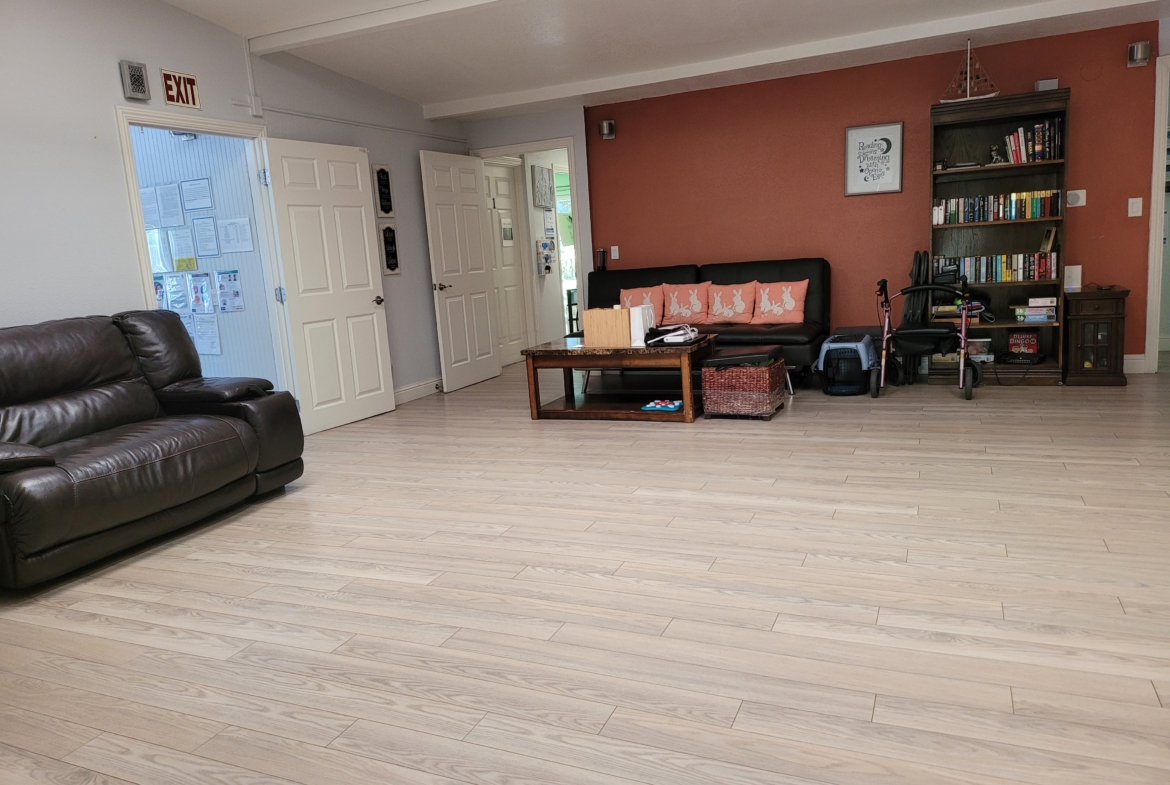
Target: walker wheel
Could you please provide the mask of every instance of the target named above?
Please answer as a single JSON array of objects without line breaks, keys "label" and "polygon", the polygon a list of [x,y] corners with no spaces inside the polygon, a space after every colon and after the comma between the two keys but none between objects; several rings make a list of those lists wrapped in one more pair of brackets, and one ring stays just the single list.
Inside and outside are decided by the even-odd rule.
[{"label": "walker wheel", "polygon": [[971,369],[967,369],[964,378],[963,394],[965,400],[970,400],[973,398],[974,380],[974,373]]},{"label": "walker wheel", "polygon": [[871,397],[875,398],[879,397],[880,391],[880,369],[876,367],[870,370],[870,376],[869,380],[870,384],[870,391]]}]

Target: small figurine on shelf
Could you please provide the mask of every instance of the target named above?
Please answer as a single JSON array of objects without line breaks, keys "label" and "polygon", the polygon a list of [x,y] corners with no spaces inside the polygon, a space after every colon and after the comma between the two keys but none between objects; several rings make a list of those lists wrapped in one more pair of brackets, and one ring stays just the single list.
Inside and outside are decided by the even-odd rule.
[{"label": "small figurine on shelf", "polygon": [[993,144],[990,148],[991,161],[989,165],[999,165],[1008,163],[1001,154],[999,150],[999,145]]}]

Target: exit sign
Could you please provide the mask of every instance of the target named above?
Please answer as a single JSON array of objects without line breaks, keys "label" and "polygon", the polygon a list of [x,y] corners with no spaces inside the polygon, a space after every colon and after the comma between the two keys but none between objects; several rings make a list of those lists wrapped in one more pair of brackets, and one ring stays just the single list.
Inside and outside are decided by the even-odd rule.
[{"label": "exit sign", "polygon": [[201,109],[196,76],[161,69],[163,91],[166,104],[197,109]]}]

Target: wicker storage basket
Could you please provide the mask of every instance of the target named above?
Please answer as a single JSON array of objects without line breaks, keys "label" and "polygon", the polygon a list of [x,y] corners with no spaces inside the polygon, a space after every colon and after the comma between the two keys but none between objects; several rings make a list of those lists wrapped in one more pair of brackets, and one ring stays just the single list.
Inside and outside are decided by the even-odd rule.
[{"label": "wicker storage basket", "polygon": [[704,367],[702,371],[702,387],[705,414],[771,417],[783,404],[786,369],[784,361],[780,358],[767,367],[742,366]]}]

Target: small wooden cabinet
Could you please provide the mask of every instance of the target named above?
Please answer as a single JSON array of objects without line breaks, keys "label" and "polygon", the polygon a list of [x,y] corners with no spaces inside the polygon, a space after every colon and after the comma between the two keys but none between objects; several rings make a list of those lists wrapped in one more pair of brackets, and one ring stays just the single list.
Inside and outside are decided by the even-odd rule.
[{"label": "small wooden cabinet", "polygon": [[1065,324],[1067,330],[1065,344],[1068,353],[1065,362],[1065,385],[1126,385],[1127,381],[1124,372],[1125,303],[1130,290],[1118,287],[1110,289],[1088,289],[1077,292],[1066,292]]}]

